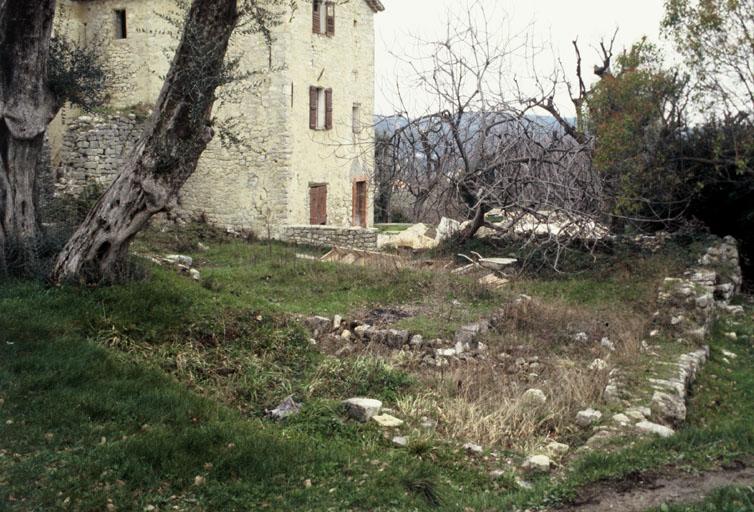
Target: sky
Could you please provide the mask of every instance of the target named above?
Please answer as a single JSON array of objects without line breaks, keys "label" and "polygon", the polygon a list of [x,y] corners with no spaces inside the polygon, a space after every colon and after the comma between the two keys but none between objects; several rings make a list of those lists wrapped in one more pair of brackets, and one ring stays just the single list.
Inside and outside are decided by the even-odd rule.
[{"label": "sky", "polygon": [[[564,68],[573,76],[576,61],[571,41],[578,37],[586,71],[601,62],[595,49],[601,38],[610,39],[617,27],[616,51],[628,46],[645,35],[665,47],[660,36],[660,23],[663,13],[663,0],[477,0],[485,10],[488,25],[502,38],[506,33],[521,34],[525,32],[541,51],[531,60],[538,73],[546,74],[558,65],[558,58],[562,61]],[[404,84],[402,94],[410,98],[412,110],[429,108],[427,95],[414,88],[407,88],[412,72],[404,56],[412,58],[426,54],[426,47],[418,43],[418,39],[435,41],[441,39],[450,16],[468,12],[469,0],[381,0],[387,9],[376,16],[376,113],[387,115],[400,111],[396,83]],[[573,115],[573,109],[567,92],[564,88],[556,97],[556,102],[566,114]],[[510,63],[512,74],[527,74],[532,65],[526,66],[522,60]],[[481,21],[477,15],[475,21]]]}]

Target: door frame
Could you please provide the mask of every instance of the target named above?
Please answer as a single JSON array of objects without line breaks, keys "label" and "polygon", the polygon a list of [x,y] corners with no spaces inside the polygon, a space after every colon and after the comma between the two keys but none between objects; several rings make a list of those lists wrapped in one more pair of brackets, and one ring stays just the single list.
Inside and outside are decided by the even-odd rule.
[{"label": "door frame", "polygon": [[[369,181],[367,176],[357,176],[352,179],[352,225],[358,227],[367,228],[369,224],[368,219],[369,209],[368,205],[369,199]],[[358,195],[357,193],[358,185],[363,183],[364,189],[364,194],[363,215],[360,222],[357,223],[357,216],[360,212],[358,210],[360,206],[357,201]]]}]

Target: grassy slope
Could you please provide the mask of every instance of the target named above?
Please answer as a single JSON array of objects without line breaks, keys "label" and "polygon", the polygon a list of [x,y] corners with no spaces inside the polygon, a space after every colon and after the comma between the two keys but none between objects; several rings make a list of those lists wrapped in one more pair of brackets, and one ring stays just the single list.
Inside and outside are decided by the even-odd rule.
[{"label": "grassy slope", "polygon": [[[141,510],[150,504],[165,508],[176,506],[181,510],[247,510],[250,506],[282,510],[425,510],[438,500],[442,510],[494,510],[561,502],[574,495],[580,486],[602,479],[617,479],[634,470],[666,467],[697,468],[753,453],[754,387],[750,370],[754,354],[742,341],[735,343],[718,336],[715,343],[740,353],[732,368],[722,365],[717,350],[694,400],[690,427],[671,440],[643,444],[618,455],[594,455],[577,462],[563,478],[539,479],[532,491],[512,492],[509,477],[494,481],[461,454],[442,444],[418,441],[408,450],[389,449],[389,443],[376,428],[345,422],[332,400],[374,379],[374,392],[387,387],[399,393],[403,385],[400,376],[382,372],[374,376],[352,371],[328,393],[311,397],[299,418],[280,426],[260,419],[261,404],[244,413],[195,393],[206,393],[201,380],[189,381],[190,390],[137,351],[106,349],[101,344],[135,339],[141,347],[197,343],[209,333],[226,332],[218,341],[251,353],[262,363],[249,366],[242,384],[275,401],[289,392],[305,389],[324,361],[306,346],[303,334],[265,318],[279,308],[265,296],[267,272],[282,270],[258,252],[254,270],[249,270],[248,251],[268,250],[218,246],[205,257],[204,276],[211,276],[210,259],[217,272],[230,272],[208,290],[167,271],[156,270],[150,281],[97,290],[50,290],[29,282],[4,282],[0,288],[0,427],[0,510],[46,510],[60,508],[68,497],[70,510],[102,510],[109,498],[119,510]],[[266,302],[251,303],[266,315],[262,325],[241,333],[227,334],[226,312],[244,308],[257,294]],[[331,279],[317,301],[280,282],[284,294],[304,309],[315,304],[336,304],[341,280]],[[561,298],[587,302],[602,294],[598,280],[586,288],[575,280],[559,289],[555,284],[542,285]],[[336,272],[328,266],[316,265],[290,276],[296,286],[311,283],[312,272]],[[390,300],[391,291],[377,291],[379,297],[360,295],[358,301]],[[271,366],[285,376],[282,381],[265,376]],[[204,486],[193,485],[197,474],[207,479]],[[751,322],[738,333],[754,334]]]}]

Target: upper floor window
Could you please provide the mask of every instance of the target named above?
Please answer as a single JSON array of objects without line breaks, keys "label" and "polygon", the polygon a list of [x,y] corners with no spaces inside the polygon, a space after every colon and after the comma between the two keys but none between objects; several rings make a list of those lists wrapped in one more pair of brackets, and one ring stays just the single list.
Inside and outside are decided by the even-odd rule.
[{"label": "upper floor window", "polygon": [[361,122],[361,104],[355,103],[352,109],[352,121],[353,133],[357,134],[361,133],[362,129]]},{"label": "upper floor window", "polygon": [[114,18],[115,30],[115,39],[126,39],[128,34],[127,33],[127,14],[125,9],[114,10],[115,20]]},{"label": "upper floor window", "polygon": [[333,126],[333,94],[332,90],[314,86],[310,86],[310,104],[309,113],[310,111],[309,121],[310,129],[319,130],[330,130]]},{"label": "upper floor window", "polygon": [[318,34],[323,34],[329,36],[333,36],[335,32],[335,3],[331,1],[317,0],[313,0],[313,14],[312,21],[313,33]]}]

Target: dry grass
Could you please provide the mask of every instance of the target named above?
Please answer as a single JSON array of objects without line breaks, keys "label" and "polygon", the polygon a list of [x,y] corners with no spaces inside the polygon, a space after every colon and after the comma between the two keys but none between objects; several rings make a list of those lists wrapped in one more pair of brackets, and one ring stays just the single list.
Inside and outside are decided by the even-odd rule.
[{"label": "dry grass", "polygon": [[[590,407],[606,410],[601,398],[611,368],[634,365],[640,354],[641,341],[650,318],[630,308],[597,309],[569,304],[560,300],[512,300],[504,305],[494,319],[494,329],[484,340],[489,348],[485,358],[471,362],[457,361],[442,369],[420,366],[421,354],[404,351],[396,352],[381,346],[353,344],[342,354],[384,359],[415,374],[419,382],[416,393],[400,396],[396,404],[400,417],[411,418],[427,417],[436,421],[438,436],[460,442],[475,442],[485,446],[528,452],[540,450],[553,439],[567,442],[584,435],[573,423],[577,411]],[[530,388],[541,389],[547,397],[545,405],[531,405],[521,397]],[[597,357],[606,360],[608,368],[601,371],[590,370],[589,366]],[[614,343],[615,351],[602,347],[600,341],[606,337]],[[585,332],[589,341],[575,341],[574,334]]]}]

